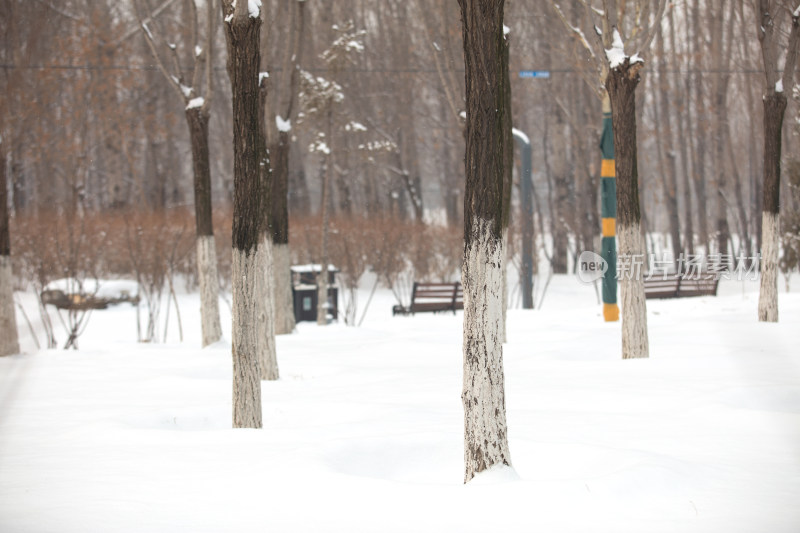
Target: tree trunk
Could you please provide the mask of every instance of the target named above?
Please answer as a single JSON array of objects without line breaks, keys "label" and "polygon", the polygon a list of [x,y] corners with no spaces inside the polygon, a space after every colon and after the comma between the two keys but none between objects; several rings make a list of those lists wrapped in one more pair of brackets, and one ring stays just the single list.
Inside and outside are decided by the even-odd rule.
[{"label": "tree trunk", "polygon": [[[710,47],[712,66],[717,72],[713,79],[712,88],[712,111],[714,115],[714,169],[716,176],[715,184],[717,200],[716,206],[716,253],[720,254],[723,267],[729,267],[729,252],[728,244],[731,237],[728,216],[727,190],[728,176],[727,164],[733,154],[725,154],[725,139],[728,118],[727,99],[730,77],[732,38],[732,26],[735,19],[732,11],[725,21],[725,5],[733,7],[735,3],[720,0],[719,4],[712,2],[706,3],[707,15],[710,22]],[[727,23],[728,31],[724,31]]]},{"label": "tree trunk", "polygon": [[208,136],[209,115],[199,107],[186,108],[186,117],[189,128],[193,159],[196,230],[197,266],[201,300],[201,326],[203,347],[218,341],[222,336],[219,314],[219,283],[217,271],[217,258],[213,231]]},{"label": "tree trunk", "polygon": [[553,243],[552,254],[552,273],[557,274],[566,274],[568,270],[567,264],[568,230],[564,215],[570,211],[567,170],[567,141],[565,133],[565,122],[564,113],[556,106],[551,106],[555,120],[555,125],[551,135],[553,140],[551,146],[554,153],[552,157],[553,164],[551,200],[551,231]]},{"label": "tree trunk", "polygon": [[661,172],[670,231],[672,257],[674,265],[679,265],[679,261],[682,251],[681,247],[676,160],[676,155],[673,142],[672,125],[669,100],[670,86],[669,78],[666,74],[666,59],[663,30],[659,29],[657,38],[659,59],[659,88],[661,112],[661,127],[658,127],[659,154],[665,153],[667,166],[666,172],[662,167]]},{"label": "tree trunk", "polygon": [[622,359],[649,357],[646,308],[643,279],[643,274],[640,269],[634,267],[645,258],[641,232],[641,216],[639,204],[635,91],[640,79],[638,72],[644,64],[640,63],[631,64],[627,58],[619,67],[610,70],[605,83],[611,103],[614,137],[617,191],[617,219],[619,247],[619,261],[623,265],[620,280],[622,328]]},{"label": "tree trunk", "polygon": [[764,97],[764,176],[762,218],[762,241],[761,274],[758,310],[759,321],[778,322],[778,297],[777,290],[779,235],[780,220],[779,215],[782,130],[782,125],[787,102],[785,94],[772,91]]},{"label": "tree trunk", "polygon": [[257,340],[259,359],[260,376],[262,380],[279,380],[279,371],[277,359],[274,323],[275,308],[274,297],[273,259],[271,238],[265,234],[263,241],[257,252],[257,261],[260,265],[260,275],[258,281],[257,289],[261,297],[256,299],[257,309],[257,325],[258,329]]},{"label": "tree trunk", "polygon": [[467,117],[466,132],[466,183],[464,207],[465,246],[462,279],[464,290],[463,352],[464,368],[462,400],[465,412],[465,483],[478,473],[496,465],[510,465],[505,409],[502,334],[503,201],[505,160],[506,122],[505,114],[511,111],[505,107],[502,66],[504,41],[503,28],[503,0],[460,0],[466,72]]},{"label": "tree trunk", "polygon": [[[686,74],[684,88],[677,86],[674,93],[676,97],[675,106],[677,110],[677,125],[681,165],[681,182],[683,187],[684,241],[682,248],[687,255],[694,255],[694,232],[692,202],[692,192],[690,184],[689,159],[687,145],[694,143],[682,142],[686,137],[684,114],[691,130],[691,106],[687,105],[689,101],[691,76]],[[668,12],[670,32],[670,50],[677,51],[677,44],[674,17],[674,10],[670,9]]]},{"label": "tree trunk", "polygon": [[[289,244],[289,159],[291,136],[290,129],[279,126],[276,140],[269,149],[273,174],[272,179],[270,225],[272,236],[273,274],[275,305],[275,334],[289,334],[295,330],[291,273],[291,258]],[[305,2],[293,2],[288,10],[296,9],[291,25],[291,46],[286,48],[283,63],[284,72],[291,71],[288,82],[280,87],[282,100],[286,103],[280,105],[281,120],[291,127],[299,83],[299,77],[305,39]]]},{"label": "tree trunk", "polygon": [[691,16],[688,12],[689,7],[687,3],[687,16],[692,22],[692,39],[689,41],[689,24],[686,24],[687,42],[691,43],[691,49],[690,57],[696,58],[696,68],[693,87],[695,112],[693,116],[695,125],[692,129],[691,116],[686,116],[690,121],[688,125],[688,133],[697,140],[695,149],[695,143],[690,143],[693,150],[693,179],[697,203],[698,243],[703,249],[707,257],[709,253],[708,206],[706,191],[706,167],[707,145],[706,140],[708,133],[707,126],[703,125],[708,121],[707,105],[704,100],[705,95],[703,76],[701,70],[702,66],[704,35],[702,19],[700,12],[701,2],[693,4]]},{"label": "tree trunk", "polygon": [[259,166],[262,159],[262,141],[259,130],[259,93],[258,82],[260,57],[259,44],[261,18],[248,16],[246,2],[240,2],[234,14],[232,5],[226,0],[223,4],[223,12],[227,18],[224,25],[228,46],[228,68],[232,89],[233,113],[234,179],[234,210],[232,236],[233,249],[232,266],[233,316],[232,339],[233,371],[233,427],[262,427],[260,369],[257,338],[257,315],[259,292],[258,280],[265,276],[258,258],[259,247],[263,245],[265,234],[263,195]]},{"label": "tree trunk", "polygon": [[295,327],[295,319],[293,309],[292,287],[290,266],[291,260],[289,245],[288,186],[289,162],[289,132],[281,131],[278,135],[278,140],[273,145],[270,152],[270,159],[273,173],[272,186],[272,210],[270,215],[273,249],[273,260],[275,308],[275,335],[291,333]]},{"label": "tree trunk", "polygon": [[330,208],[328,205],[328,195],[330,195],[330,185],[329,181],[330,173],[330,156],[328,156],[322,176],[322,199],[321,203],[322,223],[322,248],[319,261],[320,265],[320,270],[317,276],[317,325],[324,326],[328,324],[328,223],[330,216]]},{"label": "tree trunk", "polygon": [[10,252],[10,236],[5,151],[0,138],[0,357],[19,353],[18,334],[15,315],[13,292],[13,276]]},{"label": "tree trunk", "polygon": [[275,311],[275,293],[273,269],[272,244],[272,237],[269,230],[271,220],[272,174],[267,141],[266,110],[266,105],[268,94],[268,77],[264,77],[259,74],[259,138],[260,160],[259,164],[260,184],[262,197],[264,236],[263,243],[258,250],[258,260],[261,265],[262,276],[258,280],[261,297],[257,299],[258,350],[262,380],[278,380],[279,376],[276,349],[274,321]]}]

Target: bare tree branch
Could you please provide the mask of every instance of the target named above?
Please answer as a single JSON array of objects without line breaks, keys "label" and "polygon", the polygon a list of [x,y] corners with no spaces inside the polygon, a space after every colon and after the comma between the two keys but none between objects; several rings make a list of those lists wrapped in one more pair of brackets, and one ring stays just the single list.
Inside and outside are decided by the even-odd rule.
[{"label": "bare tree branch", "polygon": [[158,16],[175,2],[175,0],[165,0],[164,3],[154,10],[153,10],[151,14],[143,20],[139,19],[137,12],[138,25],[133,27],[121,36],[118,40],[113,43],[113,46],[117,46],[139,32],[143,23],[148,24],[154,20],[154,18]]},{"label": "bare tree branch", "polygon": [[179,79],[169,73],[165,66],[156,46],[155,40],[154,36],[147,25],[147,20],[152,20],[153,15],[146,18],[142,19],[139,9],[141,6],[140,2],[137,0],[134,6],[139,26],[138,30],[141,31],[156,62],[158,68],[184,102],[188,101],[181,87]]},{"label": "bare tree branch", "polygon": [[785,90],[791,91],[794,84],[794,75],[796,67],[798,54],[798,48],[800,48],[800,30],[798,29],[800,25],[800,5],[799,5],[792,14],[791,28],[788,45],[787,55],[783,75],[783,85]]}]

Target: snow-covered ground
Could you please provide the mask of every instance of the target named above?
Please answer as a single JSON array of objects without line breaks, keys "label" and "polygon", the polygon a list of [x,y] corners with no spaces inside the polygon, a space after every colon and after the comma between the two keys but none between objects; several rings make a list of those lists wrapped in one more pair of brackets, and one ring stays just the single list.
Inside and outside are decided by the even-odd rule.
[{"label": "snow-covered ground", "polygon": [[[200,350],[199,296],[179,296],[186,342],[179,343],[174,312],[165,344],[137,344],[135,309],[127,304],[94,313],[77,351],[35,350],[25,318],[17,316],[26,354],[0,359],[0,532],[219,532],[230,531],[371,532],[530,531],[553,532],[800,532],[800,277],[787,295],[781,279],[780,324],[757,323],[757,283],[724,281],[717,297],[648,302],[651,359],[622,361],[620,357],[620,325],[603,323],[594,289],[569,276],[555,276],[540,311],[510,310],[505,360],[509,438],[514,471],[490,472],[462,485],[461,315],[391,317],[391,293],[379,289],[361,328],[302,323],[295,334],[277,339],[281,381],[263,383],[263,430],[231,430],[231,362],[229,340]],[[31,294],[17,294],[36,329],[36,305]],[[230,339],[230,308],[222,302],[223,324]]]}]

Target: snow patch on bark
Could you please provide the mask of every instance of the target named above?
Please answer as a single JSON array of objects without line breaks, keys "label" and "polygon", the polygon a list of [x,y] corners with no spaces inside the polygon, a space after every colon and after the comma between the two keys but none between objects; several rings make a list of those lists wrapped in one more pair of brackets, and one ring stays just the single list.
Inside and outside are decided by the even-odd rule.
[{"label": "snow patch on bark", "polygon": [[247,252],[233,248],[232,253],[232,347],[233,369],[233,428],[262,428],[260,363],[258,355],[257,328],[253,322],[257,314],[258,300],[263,297],[258,290],[258,278],[264,275],[255,250]]},{"label": "snow patch on bark", "polygon": [[778,269],[779,229],[780,220],[778,213],[762,212],[762,245],[761,270],[758,312],[759,321],[766,322],[778,322],[778,293],[777,289]]},{"label": "snow patch on bark", "polygon": [[291,278],[291,258],[289,244],[273,244],[273,272],[275,292],[275,334],[277,335],[293,333],[295,326],[295,319],[293,309],[293,300]]},{"label": "snow patch on bark", "polygon": [[285,120],[280,116],[276,114],[276,126],[279,132],[290,132],[292,128],[291,121],[290,119]]},{"label": "snow patch on bark", "polygon": [[[621,300],[622,353],[623,359],[638,358],[649,358],[649,346],[644,288],[644,272],[635,270],[631,272],[622,272],[619,281]],[[619,244],[619,256],[635,259],[644,257],[644,248],[639,224],[634,224],[630,226],[618,226]],[[629,266],[635,261],[628,261]]]},{"label": "snow patch on bark", "polygon": [[462,280],[464,296],[463,343],[463,384],[462,399],[465,417],[464,440],[465,468],[465,482],[469,481],[478,473],[499,464],[510,465],[505,407],[502,339],[503,295],[503,248],[501,240],[492,232],[493,222],[475,219],[465,247]]},{"label": "snow patch on bark", "polygon": [[197,249],[197,263],[201,305],[201,320],[202,346],[205,347],[218,341],[222,336],[219,313],[219,284],[217,268],[217,257],[214,236],[199,236],[196,243]]},{"label": "snow patch on bark", "polygon": [[0,356],[10,355],[19,353],[18,333],[15,315],[13,292],[13,274],[10,256],[0,255]]},{"label": "snow patch on bark", "polygon": [[257,346],[260,362],[261,380],[279,380],[279,372],[277,360],[274,325],[274,296],[272,264],[272,252],[271,237],[265,235],[256,252],[257,260],[260,272],[257,283],[257,290],[259,297],[256,302],[257,308]]}]

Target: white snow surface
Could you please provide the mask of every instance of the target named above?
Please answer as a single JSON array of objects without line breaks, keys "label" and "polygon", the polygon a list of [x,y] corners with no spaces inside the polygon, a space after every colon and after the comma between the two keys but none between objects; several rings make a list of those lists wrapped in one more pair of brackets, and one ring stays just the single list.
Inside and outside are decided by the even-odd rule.
[{"label": "white snow surface", "polygon": [[[757,322],[758,282],[722,281],[718,297],[647,301],[651,358],[622,361],[619,323],[604,323],[594,289],[571,276],[554,276],[541,311],[510,310],[504,357],[509,444],[514,467],[493,469],[462,485],[462,313],[391,317],[392,295],[386,288],[377,291],[361,328],[300,323],[295,334],[277,337],[281,380],[262,383],[263,430],[231,429],[231,347],[228,339],[200,349],[199,294],[178,294],[185,340],[178,343],[174,306],[166,344],[137,344],[135,307],[119,306],[93,313],[78,351],[36,350],[22,314],[17,312],[23,355],[0,358],[0,531],[7,532],[317,532],[479,532],[796,532],[800,527],[800,357],[797,346],[800,317],[800,276],[794,276],[789,294],[781,282],[779,324]],[[34,294],[16,293],[36,331],[42,334]],[[223,299],[220,306],[225,340],[230,338],[231,314]],[[366,277],[357,301],[366,303],[373,280]]]},{"label": "white snow surface", "polygon": [[775,87],[775,92],[778,93],[782,93],[784,92],[783,79],[781,78],[776,82]]}]

